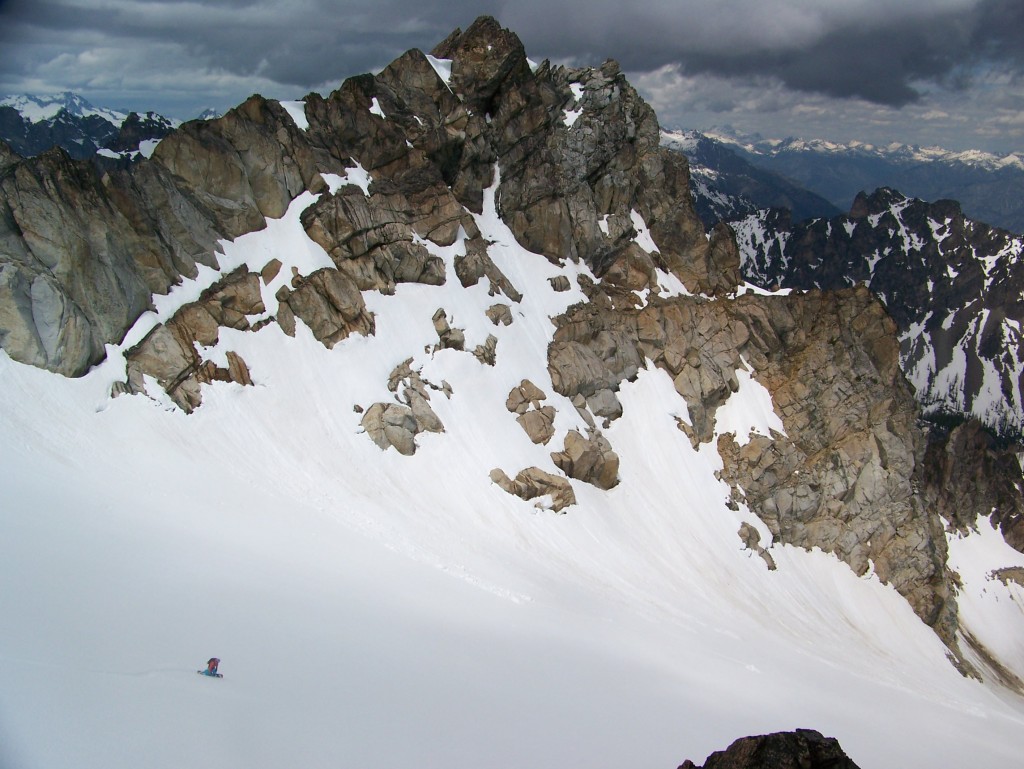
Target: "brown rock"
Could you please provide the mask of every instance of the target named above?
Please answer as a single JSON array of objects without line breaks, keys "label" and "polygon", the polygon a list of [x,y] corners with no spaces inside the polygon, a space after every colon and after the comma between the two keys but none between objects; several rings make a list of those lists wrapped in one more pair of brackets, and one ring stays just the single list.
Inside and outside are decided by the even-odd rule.
[{"label": "brown rock", "polygon": [[563,452],[551,453],[552,460],[569,477],[578,479],[605,490],[615,487],[618,483],[619,458],[612,449],[606,438],[598,432],[594,431],[585,439],[578,431],[572,430],[566,436]]},{"label": "brown rock", "polygon": [[571,285],[568,278],[562,274],[548,279],[553,290],[557,292],[565,292],[571,290]]},{"label": "brown rock", "polygon": [[317,271],[306,277],[298,288],[283,299],[279,296],[282,310],[286,304],[287,310],[279,311],[279,321],[286,320],[282,327],[287,331],[294,324],[288,317],[288,312],[303,320],[317,339],[329,349],[353,333],[370,336],[374,331],[374,319],[367,309],[361,294],[352,280],[342,272],[326,268]]},{"label": "brown rock", "polygon": [[432,319],[433,325],[439,337],[439,344],[435,346],[434,350],[447,349],[464,350],[465,338],[464,331],[460,329],[452,329],[449,325],[445,311],[440,307],[435,313]]},{"label": "brown rock", "polygon": [[558,513],[577,502],[570,484],[565,478],[551,474],[531,466],[519,472],[513,481],[500,469],[493,469],[490,474],[491,480],[505,491],[526,500],[546,498],[550,500],[550,509]]},{"label": "brown rock", "polygon": [[267,263],[261,271],[260,275],[264,285],[267,285],[275,279],[279,273],[283,263],[278,259],[274,258],[267,262]]},{"label": "brown rock", "polygon": [[249,329],[248,315],[262,314],[265,310],[259,288],[259,277],[241,267],[205,290],[197,301],[185,305],[164,325],[157,326],[137,345],[126,352],[127,368],[127,392],[145,393],[145,376],[153,377],[178,406],[189,413],[201,404],[200,384],[215,381],[233,381],[243,384],[252,384],[247,367],[241,357],[232,352],[228,353],[229,369],[220,369],[211,362],[203,360],[197,351],[197,345],[210,346],[217,344],[222,325],[244,331]]},{"label": "brown rock", "polygon": [[556,414],[555,409],[551,406],[544,406],[518,415],[517,420],[534,444],[547,444],[554,434],[555,430],[553,422]]},{"label": "brown rock", "polygon": [[509,305],[499,303],[493,305],[487,309],[485,313],[489,320],[496,326],[501,325],[508,326],[512,324],[513,320]]},{"label": "brown rock", "polygon": [[489,334],[484,344],[478,345],[473,351],[473,355],[484,365],[494,366],[496,361],[496,350],[498,339],[493,335]]},{"label": "brown rock", "polygon": [[519,386],[512,389],[509,394],[506,401],[506,408],[510,411],[521,415],[531,408],[540,408],[540,403],[547,398],[545,393],[529,380],[523,379]]}]

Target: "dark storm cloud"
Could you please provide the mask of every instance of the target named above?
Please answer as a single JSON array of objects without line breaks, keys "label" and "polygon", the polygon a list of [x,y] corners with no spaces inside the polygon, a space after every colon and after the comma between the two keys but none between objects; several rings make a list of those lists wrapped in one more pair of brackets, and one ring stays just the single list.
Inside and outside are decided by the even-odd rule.
[{"label": "dark storm cloud", "polygon": [[979,9],[975,34],[972,43],[973,47],[983,55],[999,58],[1013,59],[1020,65],[1024,64],[1024,4],[1019,0],[987,0]]},{"label": "dark storm cloud", "polygon": [[792,89],[815,92],[839,98],[857,97],[881,104],[900,106],[916,100],[919,95],[913,84],[919,81],[942,81],[952,83],[951,77],[967,57],[954,55],[958,45],[957,34],[941,26],[932,29],[917,26],[907,29],[886,28],[838,30],[823,36],[821,40],[798,51],[774,51],[752,55],[723,56],[712,54],[686,60],[689,69],[729,75],[759,74],[775,76]]},{"label": "dark storm cloud", "polygon": [[1019,70],[1024,62],[1024,2],[1020,0],[983,0],[979,2],[905,2],[897,5],[871,2],[817,3],[819,14],[810,3],[759,3],[742,1],[727,3],[665,3],[630,14],[601,6],[577,13],[563,6],[554,21],[549,17],[539,24],[530,9],[540,6],[529,1],[511,15],[522,20],[515,29],[545,50],[585,60],[616,57],[628,71],[647,72],[677,62],[685,72],[735,76],[774,76],[790,88],[838,97],[859,97],[876,103],[899,106],[918,99],[921,81],[962,87],[972,66],[997,63]]},{"label": "dark storm cloud", "polygon": [[[531,0],[476,2],[465,0],[294,0],[285,3],[266,0],[0,0],[0,79],[6,84],[45,76],[50,83],[66,70],[69,87],[85,87],[106,77],[105,64],[139,71],[121,72],[120,77],[161,82],[179,50],[183,71],[227,74],[241,81],[298,92],[382,67],[410,47],[429,49],[457,26],[467,27],[478,14],[489,13],[521,36],[531,56],[590,65],[614,57],[631,73],[652,72],[666,65],[678,65],[681,72],[733,77],[773,78],[790,89],[897,106],[916,101],[924,84],[967,88],[973,67],[989,64],[1018,74],[1024,64],[1024,0],[903,0],[899,5],[881,0],[656,0],[632,5],[610,0]],[[148,51],[164,50],[159,72],[144,72]]]},{"label": "dark storm cloud", "polygon": [[85,3],[72,0],[18,0],[7,4],[3,36],[5,42],[23,41],[14,55],[0,60],[0,72],[26,71],[48,54],[50,45],[100,45],[143,46],[153,43],[178,45],[193,61],[240,75],[257,75],[282,83],[309,86],[328,79],[357,73],[385,63],[410,47],[422,45],[425,30],[408,21],[410,17],[401,2],[347,2],[269,3],[255,0],[219,0],[216,4],[169,0],[138,2]]}]

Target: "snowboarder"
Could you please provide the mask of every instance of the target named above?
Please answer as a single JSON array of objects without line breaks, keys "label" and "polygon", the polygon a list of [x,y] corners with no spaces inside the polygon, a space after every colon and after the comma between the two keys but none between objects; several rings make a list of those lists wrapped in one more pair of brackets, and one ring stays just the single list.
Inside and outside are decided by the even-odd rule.
[{"label": "snowboarder", "polygon": [[196,671],[201,674],[212,677],[223,677],[222,674],[217,673],[220,660],[218,658],[212,657],[208,661],[206,670]]}]

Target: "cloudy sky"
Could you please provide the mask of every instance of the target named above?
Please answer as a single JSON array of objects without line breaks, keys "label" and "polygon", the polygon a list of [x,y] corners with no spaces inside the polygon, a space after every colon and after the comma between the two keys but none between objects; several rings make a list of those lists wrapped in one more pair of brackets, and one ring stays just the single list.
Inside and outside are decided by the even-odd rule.
[{"label": "cloudy sky", "polygon": [[0,93],[77,91],[98,106],[154,110],[185,119],[208,107],[227,109],[255,91],[272,98],[298,98],[312,90],[328,93],[349,75],[378,70],[410,47],[429,50],[457,26],[466,28],[478,14],[489,13],[521,37],[531,59],[592,66],[613,57],[655,108],[664,127],[701,128],[726,125],[767,136],[936,144],[952,149],[978,148],[995,152],[1024,151],[1024,0],[741,0],[655,0],[633,3],[597,0],[227,0],[0,0]]}]

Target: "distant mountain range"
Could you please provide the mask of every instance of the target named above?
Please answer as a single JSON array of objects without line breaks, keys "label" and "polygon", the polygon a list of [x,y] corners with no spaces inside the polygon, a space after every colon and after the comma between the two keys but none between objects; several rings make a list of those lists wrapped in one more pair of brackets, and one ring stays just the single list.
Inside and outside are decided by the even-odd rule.
[{"label": "distant mountain range", "polygon": [[0,98],[0,138],[21,156],[28,157],[38,155],[55,146],[61,146],[72,158],[83,159],[98,154],[117,158],[150,153],[156,142],[179,125],[180,121],[170,119],[151,111],[143,114],[96,107],[80,96],[71,92],[51,96],[13,95]]},{"label": "distant mountain range", "polygon": [[709,230],[718,220],[731,221],[764,209],[787,208],[795,219],[838,215],[843,209],[823,197],[788,180],[778,173],[760,168],[742,157],[728,145],[695,131],[662,131],[662,145],[686,155],[690,161],[691,183],[697,213]]},{"label": "distant mountain range", "polygon": [[1022,434],[1021,405],[1024,401],[1024,261],[1024,238],[969,219],[954,201],[927,203],[884,187],[869,195],[859,194],[849,215],[794,222],[785,210],[763,210],[732,223],[741,253],[743,277],[760,286],[834,290],[863,283],[884,302],[899,331],[901,364],[927,414],[973,415],[1002,435],[1013,437]]},{"label": "distant mountain range", "polygon": [[[914,198],[929,201],[957,199],[967,217],[1019,233],[1024,232],[1024,158],[1021,154],[995,155],[975,150],[957,152],[936,147],[920,147],[894,143],[884,146],[855,142],[844,144],[818,140],[788,139],[765,139],[759,136],[743,136],[727,130],[704,131],[703,136],[721,148],[727,148],[758,169],[771,172],[828,200],[844,211],[858,193],[888,186]],[[793,208],[795,218],[804,218]]]}]

